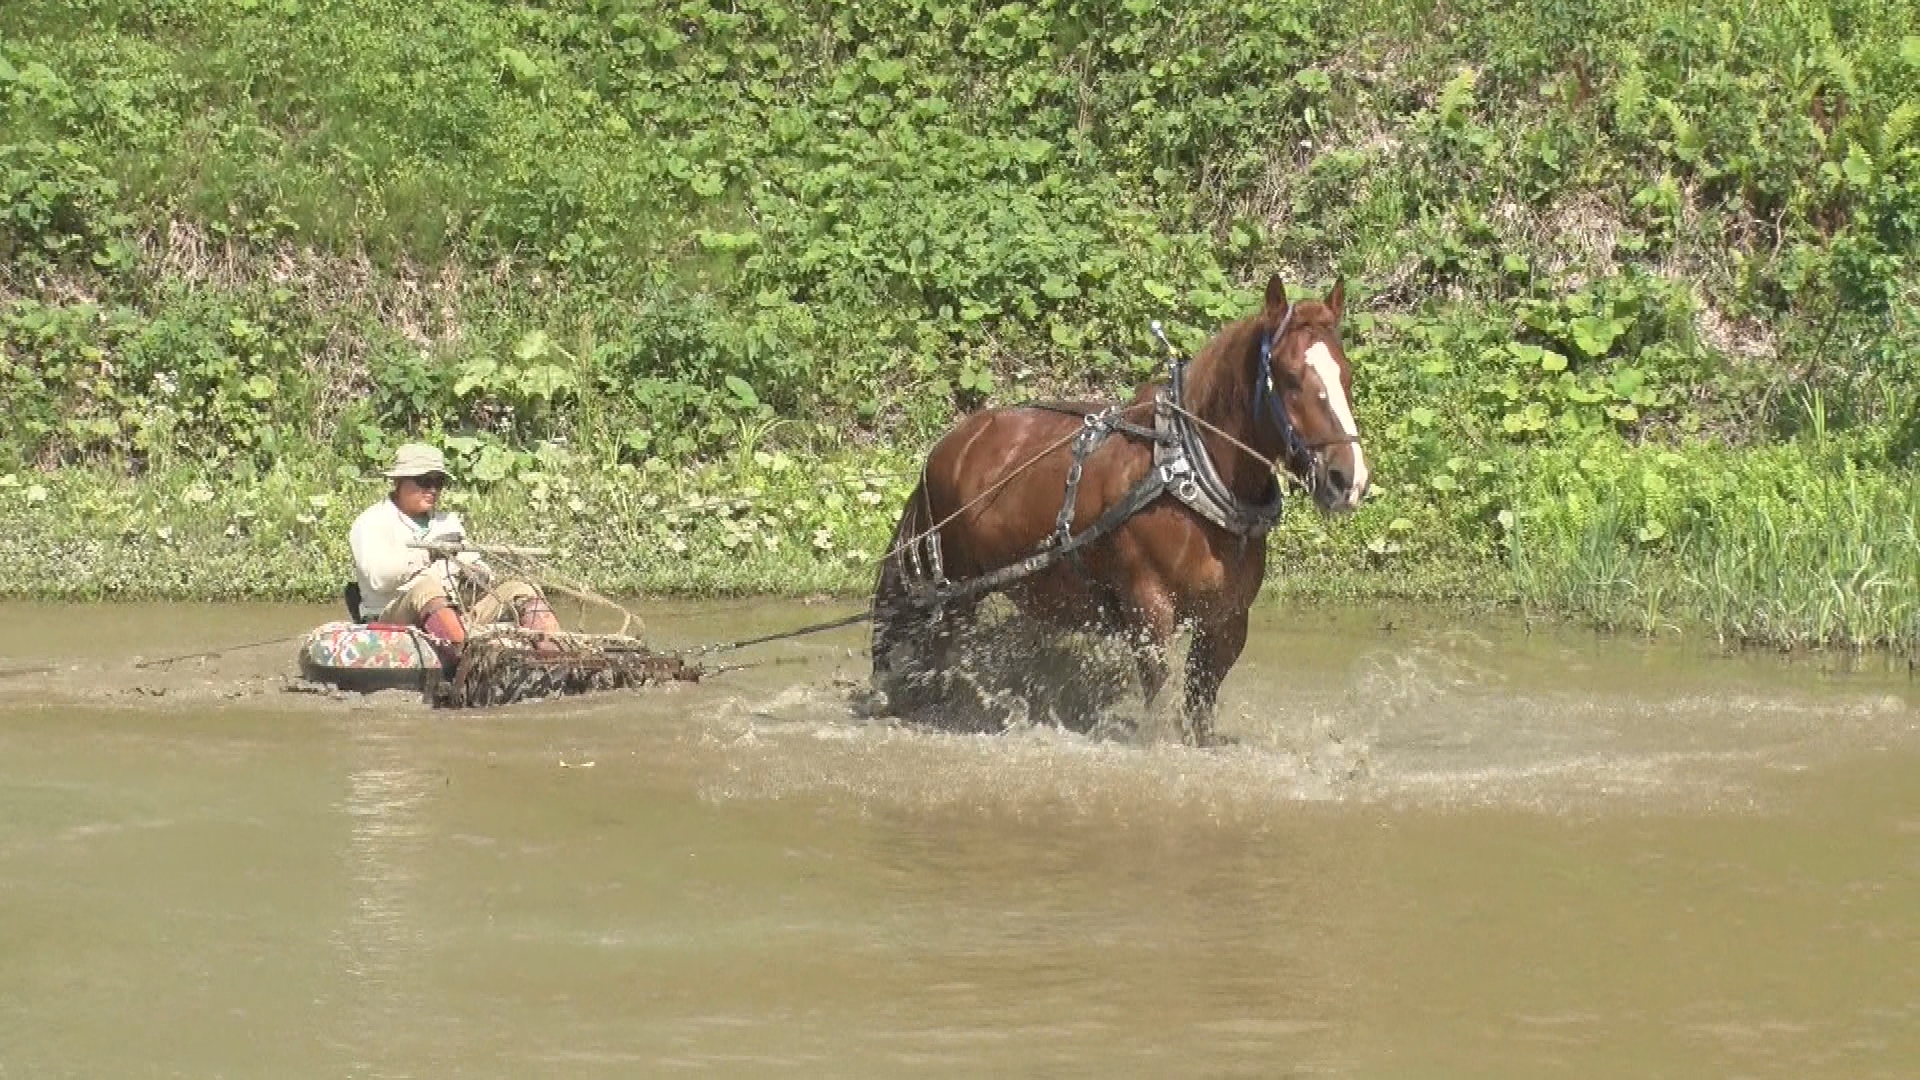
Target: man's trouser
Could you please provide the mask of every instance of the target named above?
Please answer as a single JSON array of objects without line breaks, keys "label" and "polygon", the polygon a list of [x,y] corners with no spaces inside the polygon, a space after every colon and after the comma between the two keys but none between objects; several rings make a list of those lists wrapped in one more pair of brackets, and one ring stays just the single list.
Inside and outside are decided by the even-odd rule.
[{"label": "man's trouser", "polygon": [[469,627],[504,622],[517,622],[526,601],[544,597],[537,587],[519,580],[500,580],[487,587],[477,586],[463,580],[456,588],[457,595],[450,596],[440,575],[434,571],[419,575],[405,591],[377,616],[378,622],[410,626],[419,625],[428,608],[450,603],[460,610],[463,622]]}]

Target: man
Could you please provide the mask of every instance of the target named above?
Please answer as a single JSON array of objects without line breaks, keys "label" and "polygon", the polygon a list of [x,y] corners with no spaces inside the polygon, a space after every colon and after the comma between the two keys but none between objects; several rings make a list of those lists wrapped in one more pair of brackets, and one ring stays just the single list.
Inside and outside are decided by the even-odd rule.
[{"label": "man", "polygon": [[[442,453],[431,445],[412,443],[401,446],[385,476],[393,481],[388,496],[361,513],[351,528],[350,541],[360,593],[360,616],[384,623],[418,626],[443,643],[448,660],[456,657],[466,641],[468,625],[508,622],[542,633],[558,632],[559,623],[539,588],[519,580],[498,581],[476,553],[445,551],[464,543],[464,530],[458,515],[438,511],[439,498],[450,478]],[[411,545],[438,545],[438,551]]]}]

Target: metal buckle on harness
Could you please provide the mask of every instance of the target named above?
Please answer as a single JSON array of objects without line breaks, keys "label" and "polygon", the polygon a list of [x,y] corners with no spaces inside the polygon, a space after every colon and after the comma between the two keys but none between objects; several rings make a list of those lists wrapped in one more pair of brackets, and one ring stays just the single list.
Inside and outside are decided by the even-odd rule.
[{"label": "metal buckle on harness", "polygon": [[1199,497],[1199,489],[1195,481],[1191,464],[1183,454],[1162,463],[1160,469],[1162,483],[1181,501],[1191,503]]}]

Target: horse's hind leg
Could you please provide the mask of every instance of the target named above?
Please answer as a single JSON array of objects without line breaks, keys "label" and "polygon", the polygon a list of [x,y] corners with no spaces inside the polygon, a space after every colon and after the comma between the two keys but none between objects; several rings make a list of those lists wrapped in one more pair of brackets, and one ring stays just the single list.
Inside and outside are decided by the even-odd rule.
[{"label": "horse's hind leg", "polygon": [[914,605],[905,581],[899,555],[895,554],[883,561],[872,606],[871,658],[873,688],[888,696],[891,705],[901,694],[904,679],[925,647],[925,613]]},{"label": "horse's hind leg", "polygon": [[1222,621],[1210,624],[1196,624],[1187,659],[1184,693],[1185,721],[1194,743],[1200,746],[1214,745],[1218,740],[1214,727],[1217,697],[1222,682],[1243,651],[1247,639],[1248,615],[1243,611]]},{"label": "horse's hind leg", "polygon": [[872,686],[886,697],[889,711],[902,716],[924,706],[932,697],[929,674],[943,666],[944,641],[937,611],[931,610],[914,590],[932,583],[942,575],[937,565],[929,562],[929,552],[937,552],[937,545],[928,545],[921,534],[926,500],[923,487],[909,497],[894,535],[893,548],[882,562],[872,607]]},{"label": "horse's hind leg", "polygon": [[915,716],[946,702],[951,696],[951,682],[966,632],[975,616],[973,603],[950,604],[940,607],[918,607],[905,602],[884,618],[876,612],[874,639],[874,687],[886,695],[889,712],[906,719],[929,719]]}]

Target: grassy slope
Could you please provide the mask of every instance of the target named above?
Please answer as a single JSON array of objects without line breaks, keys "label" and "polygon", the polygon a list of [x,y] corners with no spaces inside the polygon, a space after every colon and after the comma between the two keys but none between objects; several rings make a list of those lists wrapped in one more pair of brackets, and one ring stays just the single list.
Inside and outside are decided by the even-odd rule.
[{"label": "grassy slope", "polygon": [[906,484],[914,452],[959,409],[1055,390],[1112,394],[1154,371],[1143,328],[1158,316],[1188,345],[1243,309],[1269,267],[1302,284],[1349,278],[1360,415],[1383,481],[1378,499],[1347,523],[1293,513],[1277,537],[1276,580],[1290,594],[1521,598],[1621,626],[1696,620],[1756,640],[1909,643],[1920,637],[1916,238],[1920,238],[1920,4],[1831,3],[1757,15],[1748,5],[1637,0],[1590,5],[1394,4],[859,4],[257,2],[148,4],[22,0],[0,12],[0,398],[15,422],[0,444],[0,591],[84,594],[244,595],[329,593],[344,558],[339,535],[369,488],[348,483],[408,432],[450,440],[489,533],[560,538],[575,572],[611,589],[858,589]]}]

